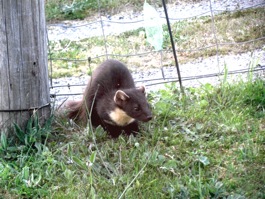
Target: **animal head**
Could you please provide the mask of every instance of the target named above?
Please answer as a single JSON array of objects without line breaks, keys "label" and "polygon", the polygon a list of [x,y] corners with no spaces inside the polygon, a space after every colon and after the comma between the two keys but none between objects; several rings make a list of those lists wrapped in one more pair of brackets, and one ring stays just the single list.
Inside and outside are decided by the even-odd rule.
[{"label": "animal head", "polygon": [[144,122],[146,122],[152,119],[152,114],[150,108],[150,106],[147,101],[145,94],[145,88],[146,87],[142,86],[138,88],[127,89],[121,90],[116,91],[115,95],[114,96],[114,100],[115,104],[129,116],[134,119]]}]

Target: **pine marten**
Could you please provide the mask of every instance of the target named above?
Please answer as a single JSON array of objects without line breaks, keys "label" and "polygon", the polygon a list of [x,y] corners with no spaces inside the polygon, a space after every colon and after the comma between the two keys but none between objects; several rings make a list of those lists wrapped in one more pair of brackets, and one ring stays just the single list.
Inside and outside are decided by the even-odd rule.
[{"label": "pine marten", "polygon": [[[83,95],[83,99],[80,101],[72,101],[67,103],[66,106],[68,110],[68,117],[84,125],[88,124],[88,119],[90,119],[93,126],[96,127],[100,125],[113,137],[117,137],[123,133],[130,135],[139,132],[138,121],[146,122],[152,119],[152,114],[145,95],[145,89],[143,86],[136,88],[131,74],[126,66],[122,63],[116,60],[107,60],[97,67],[93,73],[90,79]],[[91,113],[91,118],[88,117]]]}]

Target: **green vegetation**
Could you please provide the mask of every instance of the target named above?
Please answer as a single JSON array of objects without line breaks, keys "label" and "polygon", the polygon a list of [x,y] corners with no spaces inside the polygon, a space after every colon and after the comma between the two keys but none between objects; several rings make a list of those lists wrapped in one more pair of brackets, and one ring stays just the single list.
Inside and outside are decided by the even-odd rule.
[{"label": "green vegetation", "polygon": [[164,198],[265,198],[264,190],[265,174],[264,170],[265,158],[265,82],[261,80],[252,81],[250,77],[248,82],[239,81],[231,85],[224,80],[222,84],[216,87],[209,84],[203,85],[199,88],[185,89],[185,96],[177,89],[175,84],[169,84],[166,89],[152,93],[148,96],[153,108],[154,120],[142,126],[142,133],[136,137],[121,136],[117,139],[110,139],[101,128],[94,129],[88,128],[82,129],[71,126],[68,122],[58,117],[51,118],[44,127],[39,127],[37,118],[31,118],[24,133],[17,125],[13,130],[17,136],[17,140],[7,138],[2,131],[0,149],[0,198]]},{"label": "green vegetation", "polygon": [[[94,0],[46,0],[46,15],[47,21],[56,21],[78,19],[83,19],[87,17],[91,17],[98,14],[100,7],[100,13],[107,13],[112,15],[128,9],[129,8],[135,11],[142,10],[144,0],[132,0],[128,2],[127,0],[98,0],[100,1]],[[161,8],[162,4],[160,0],[151,0],[148,2]],[[168,0],[167,3],[173,3],[173,0]],[[192,2],[192,0],[183,0],[187,2]],[[201,0],[193,0],[197,2]]]},{"label": "green vegetation", "polygon": [[[215,16],[215,24],[216,36],[219,44],[218,48],[219,54],[228,54],[235,53],[235,54],[252,51],[264,47],[264,39],[246,43],[239,43],[263,37],[265,34],[265,25],[264,27],[265,15],[264,8],[256,8],[243,11],[239,11],[232,13],[226,13]],[[94,37],[77,41],[68,41],[50,42],[50,46],[49,57],[53,59],[53,78],[66,76],[79,75],[88,71],[88,65],[86,60],[91,56],[92,60],[91,65],[92,69],[105,58],[105,41],[103,37]],[[172,24],[172,31],[176,46],[178,59],[181,64],[196,59],[194,58],[212,56],[216,54],[216,41],[213,33],[211,17],[201,17],[188,20],[180,21]],[[119,57],[120,60],[132,65],[136,66],[141,70],[141,66],[146,68],[160,67],[160,53],[155,52],[147,55],[131,56],[125,56],[144,53],[152,51],[154,49],[146,42],[144,28],[140,28],[137,30],[121,33],[118,37],[113,35],[106,36],[106,45],[108,54],[121,55],[125,57]],[[167,27],[163,25],[164,33],[164,38],[162,62],[164,66],[173,65],[172,52],[170,52],[171,47]],[[78,61],[56,60],[61,58],[73,60],[85,60],[81,62]],[[240,44],[230,45],[227,43],[238,43]]]},{"label": "green vegetation", "polygon": [[79,0],[75,1],[69,0],[51,0],[46,2],[46,17],[48,21],[57,20],[76,19],[84,19],[92,10],[95,15],[98,5],[97,1],[89,0]]},{"label": "green vegetation", "polygon": [[[165,89],[150,93],[148,97],[153,110],[154,118],[150,123],[143,124],[141,133],[135,137],[121,136],[117,139],[110,139],[101,127],[95,129],[88,127],[84,129],[78,127],[58,116],[51,117],[44,126],[40,126],[38,118],[34,116],[29,120],[25,131],[15,124],[13,133],[16,137],[8,137],[0,129],[0,198],[14,199],[19,198],[130,198],[192,198],[265,198],[264,184],[265,180],[265,81],[259,79],[253,80],[250,73],[248,82],[239,81],[232,84],[228,83],[225,78],[217,88],[207,83],[199,88],[191,88],[185,89],[185,96],[180,92],[175,84],[168,84]],[[70,41],[50,42],[49,56],[53,59],[61,59],[53,61],[53,73],[56,77],[70,75],[88,71],[88,55],[92,57],[102,55],[104,51],[104,41],[100,36],[76,42]],[[218,39],[223,43],[228,42],[240,42],[264,36],[264,11],[258,8],[251,10],[219,15],[215,19]],[[211,21],[208,16],[197,19],[175,23],[172,28],[176,43],[179,50],[190,49],[211,45],[215,42],[211,32]],[[47,0],[47,7],[48,19],[55,20],[83,18],[90,12],[97,1],[77,1]],[[124,33],[118,37],[107,36],[108,52],[115,54],[125,54],[145,52],[152,49],[142,36],[143,29]],[[232,52],[244,52],[262,47],[263,41],[259,41],[234,47],[219,46],[219,51],[224,54]],[[206,54],[199,52],[185,53],[180,51],[179,58],[182,63],[198,56],[211,56],[216,49],[207,49]],[[145,62],[144,57],[138,58],[122,58],[132,63],[139,64]],[[171,48],[165,26],[165,38],[164,49]],[[169,60],[170,53],[164,53],[164,63]],[[154,53],[150,59],[156,60],[159,55]],[[103,6],[108,2],[115,4],[115,1],[101,1]],[[92,67],[101,61],[92,61]],[[71,59],[74,61],[66,61],[60,58]],[[75,62],[79,58],[82,62]],[[154,66],[152,62],[148,65]]]}]

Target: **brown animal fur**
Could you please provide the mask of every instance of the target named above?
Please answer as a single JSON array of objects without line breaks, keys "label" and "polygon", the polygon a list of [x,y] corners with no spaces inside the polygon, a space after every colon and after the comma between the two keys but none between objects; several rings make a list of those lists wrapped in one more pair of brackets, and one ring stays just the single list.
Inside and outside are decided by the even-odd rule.
[{"label": "brown animal fur", "polygon": [[107,60],[97,67],[93,73],[84,92],[83,99],[79,101],[70,101],[65,105],[68,110],[68,117],[82,125],[86,125],[90,115],[90,119],[93,126],[101,125],[106,130],[114,137],[116,137],[124,131],[128,134],[139,131],[137,120],[147,122],[152,118],[150,109],[145,97],[145,92],[144,87],[135,88],[134,82],[128,69],[120,62],[116,60]]}]

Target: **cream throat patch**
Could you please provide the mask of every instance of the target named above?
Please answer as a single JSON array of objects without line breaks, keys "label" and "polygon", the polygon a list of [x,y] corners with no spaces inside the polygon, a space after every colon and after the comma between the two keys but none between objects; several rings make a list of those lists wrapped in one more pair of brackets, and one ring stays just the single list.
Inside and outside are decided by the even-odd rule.
[{"label": "cream throat patch", "polygon": [[121,109],[116,107],[114,110],[109,113],[109,115],[112,121],[118,126],[125,126],[133,122],[134,120],[135,122],[135,119],[127,115],[128,114]]}]

